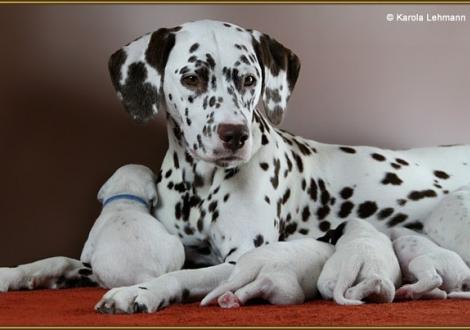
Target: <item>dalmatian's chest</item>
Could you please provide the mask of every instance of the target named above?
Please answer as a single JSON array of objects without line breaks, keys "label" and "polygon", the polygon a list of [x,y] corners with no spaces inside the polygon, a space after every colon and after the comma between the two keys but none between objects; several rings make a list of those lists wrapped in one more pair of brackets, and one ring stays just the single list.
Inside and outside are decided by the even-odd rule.
[{"label": "dalmatian's chest", "polygon": [[[470,149],[466,147],[419,149],[408,151],[392,151],[369,147],[352,147],[323,144],[297,137],[277,129],[268,138],[268,143],[247,164],[235,169],[198,169],[199,164],[185,165],[170,151],[162,167],[158,189],[161,201],[156,213],[157,218],[164,223],[168,230],[181,238],[186,246],[192,248],[195,252],[220,261],[226,257],[219,247],[229,243],[236,230],[240,231],[237,243],[243,236],[254,248],[274,240],[288,240],[303,237],[322,238],[342,222],[356,217],[373,223],[380,231],[397,225],[421,230],[423,220],[444,195],[464,184],[470,183]],[[252,220],[241,219],[241,213]],[[225,226],[231,230],[224,231]],[[272,232],[276,235],[266,234]]]}]

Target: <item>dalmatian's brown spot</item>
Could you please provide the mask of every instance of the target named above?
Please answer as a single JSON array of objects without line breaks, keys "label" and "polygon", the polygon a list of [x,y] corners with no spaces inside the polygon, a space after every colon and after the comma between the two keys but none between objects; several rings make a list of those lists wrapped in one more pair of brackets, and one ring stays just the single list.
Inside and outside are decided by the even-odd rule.
[{"label": "dalmatian's brown spot", "polygon": [[341,218],[345,218],[350,215],[351,212],[354,207],[354,205],[353,203],[349,201],[346,201],[342,203],[340,209],[338,213],[338,216]]},{"label": "dalmatian's brown spot", "polygon": [[305,178],[303,178],[302,177],[301,188],[304,192],[306,188],[306,182]]},{"label": "dalmatian's brown spot", "polygon": [[401,165],[396,163],[390,163],[390,164],[393,168],[398,170],[399,169],[401,168]]},{"label": "dalmatian's brown spot", "polygon": [[437,197],[437,195],[435,191],[431,189],[426,189],[428,190],[414,191],[410,192],[407,198],[413,201],[417,201],[420,200],[424,198],[430,198]]},{"label": "dalmatian's brown spot", "polygon": [[279,177],[280,165],[280,161],[279,159],[275,159],[273,162],[274,166],[274,176],[270,179],[272,185],[274,189],[278,189],[277,188],[279,184]]},{"label": "dalmatian's brown spot", "polygon": [[330,207],[326,205],[319,208],[318,209],[316,213],[318,220],[323,220],[330,212]]},{"label": "dalmatian's brown spot", "polygon": [[399,213],[394,216],[388,221],[387,226],[391,227],[403,222],[404,221],[408,218],[408,215],[401,213]]},{"label": "dalmatian's brown spot", "polygon": [[434,173],[435,176],[440,179],[445,179],[443,180],[449,179],[450,175],[443,171],[439,170],[435,170]]},{"label": "dalmatian's brown spot", "polygon": [[339,147],[340,150],[346,153],[353,154],[357,153],[355,152],[357,151],[353,148],[349,147]]},{"label": "dalmatian's brown spot", "polygon": [[317,196],[318,192],[317,185],[314,179],[312,179],[314,178],[310,179],[310,184],[308,189],[307,192],[310,196],[310,197],[313,201],[317,201]]},{"label": "dalmatian's brown spot", "polygon": [[208,211],[211,213],[215,211],[217,208],[217,203],[218,205],[217,201],[214,201],[210,203],[208,207]]},{"label": "dalmatian's brown spot", "polygon": [[282,204],[286,204],[286,203],[288,200],[290,196],[291,192],[291,190],[289,189],[287,189],[284,194],[282,198]]},{"label": "dalmatian's brown spot", "polygon": [[419,231],[423,229],[423,225],[422,222],[418,221],[413,221],[415,222],[408,223],[403,226],[406,227],[406,228]]},{"label": "dalmatian's brown spot", "polygon": [[195,43],[189,48],[189,52],[192,53],[196,51],[199,47],[199,43]]},{"label": "dalmatian's brown spot", "polygon": [[399,164],[404,166],[408,166],[409,164],[408,162],[402,159],[398,158],[396,158],[395,161]]},{"label": "dalmatian's brown spot", "polygon": [[216,64],[214,58],[211,56],[212,55],[207,53],[206,56],[206,61],[210,68],[213,69],[214,69],[214,68]]},{"label": "dalmatian's brown spot", "polygon": [[264,239],[263,235],[259,234],[258,234],[253,241],[255,247],[259,247],[260,246],[264,243]]},{"label": "dalmatian's brown spot", "polygon": [[389,184],[394,185],[401,185],[403,182],[395,173],[387,172],[384,178],[381,182],[382,184],[387,185]]},{"label": "dalmatian's brown spot", "polygon": [[395,209],[388,207],[390,208],[385,208],[381,210],[380,211],[377,215],[377,218],[380,220],[386,219],[388,217],[393,214],[394,210]]},{"label": "dalmatian's brown spot", "polygon": [[264,134],[262,134],[261,141],[262,145],[265,145],[269,143],[269,141],[266,135]]},{"label": "dalmatian's brown spot", "polygon": [[193,235],[194,233],[194,229],[192,228],[188,225],[186,227],[185,225],[184,232],[188,235]]},{"label": "dalmatian's brown spot", "polygon": [[398,199],[397,202],[398,205],[403,206],[407,203],[407,200],[405,199]]},{"label": "dalmatian's brown spot", "polygon": [[381,162],[387,160],[385,159],[387,158],[382,155],[377,153],[373,153],[372,152],[371,157],[374,159]]},{"label": "dalmatian's brown spot", "polygon": [[351,198],[353,194],[354,190],[352,187],[344,187],[340,192],[340,194],[341,198],[346,199],[344,200]]},{"label": "dalmatian's brown spot", "polygon": [[179,161],[178,156],[176,152],[174,152],[173,156],[173,160],[175,168],[178,169],[179,167]]},{"label": "dalmatian's brown spot", "polygon": [[302,211],[302,221],[304,221],[304,222],[308,220],[310,216],[311,215],[310,210],[308,206],[305,206]]},{"label": "dalmatian's brown spot", "polygon": [[302,228],[298,230],[299,233],[303,235],[308,235],[309,231],[309,230],[305,228]]},{"label": "dalmatian's brown spot", "polygon": [[319,179],[318,183],[320,190],[321,193],[320,198],[321,202],[323,205],[327,205],[330,199],[330,195],[327,189],[326,188],[324,181],[321,179]]},{"label": "dalmatian's brown spot", "polygon": [[264,200],[265,200],[267,204],[271,204],[270,198],[267,196],[265,196]]},{"label": "dalmatian's brown spot", "polygon": [[285,227],[285,234],[288,236],[294,233],[297,229],[297,223],[294,222],[289,224]]},{"label": "dalmatian's brown spot", "polygon": [[319,225],[319,229],[323,232],[327,232],[330,228],[330,222],[326,221],[321,221]]},{"label": "dalmatian's brown spot", "polygon": [[294,142],[297,146],[302,154],[302,155],[307,156],[311,155],[312,153],[312,149],[307,146],[306,144],[301,142],[296,139],[293,139]]},{"label": "dalmatian's brown spot", "polygon": [[366,201],[359,205],[357,212],[357,213],[359,217],[364,219],[369,217],[373,215],[377,210],[378,208],[376,203],[372,201]]}]

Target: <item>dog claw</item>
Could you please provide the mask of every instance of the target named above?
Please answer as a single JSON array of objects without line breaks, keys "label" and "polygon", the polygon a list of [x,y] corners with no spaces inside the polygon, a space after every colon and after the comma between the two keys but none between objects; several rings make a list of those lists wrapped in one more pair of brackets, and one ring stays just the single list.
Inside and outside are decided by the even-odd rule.
[{"label": "dog claw", "polygon": [[136,313],[147,313],[148,311],[148,307],[144,304],[139,303],[135,302],[133,306],[133,312]]},{"label": "dog claw", "polygon": [[95,309],[98,312],[104,314],[112,314],[114,313],[114,309],[113,306],[109,306],[105,304],[104,304]]}]

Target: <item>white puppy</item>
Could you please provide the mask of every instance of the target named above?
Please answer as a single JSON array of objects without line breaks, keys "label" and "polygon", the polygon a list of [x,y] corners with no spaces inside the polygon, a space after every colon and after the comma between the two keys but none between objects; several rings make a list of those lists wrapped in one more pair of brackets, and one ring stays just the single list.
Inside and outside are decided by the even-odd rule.
[{"label": "white puppy", "polygon": [[318,289],[323,297],[327,299],[334,299],[336,303],[344,305],[356,305],[364,303],[363,298],[373,302],[392,302],[394,297],[395,289],[400,284],[401,274],[398,261],[394,253],[390,239],[367,222],[363,220],[352,219],[342,224],[343,228],[343,234],[336,244],[336,250],[332,257],[326,262],[318,281]]},{"label": "white puppy", "polygon": [[430,299],[463,298],[470,299],[470,269],[458,254],[452,251],[440,247],[436,244],[426,237],[406,228],[397,228],[390,231],[393,242],[393,246],[400,263],[403,274],[404,282],[413,284],[406,284],[396,291],[396,299],[415,299],[424,298]]},{"label": "white puppy", "polygon": [[217,300],[220,306],[226,308],[238,307],[253,298],[261,298],[278,305],[295,304],[300,304],[309,299],[313,298],[317,293],[316,282],[323,266],[326,261],[332,254],[335,249],[332,245],[312,239],[307,238],[284,242],[278,242],[253,249],[241,256],[228,280],[213,290],[202,300],[201,305],[207,305]]},{"label": "white puppy", "polygon": [[104,287],[110,288],[131,285],[144,282],[157,277],[162,274],[180,269],[184,262],[184,248],[178,237],[169,234],[161,223],[150,215],[150,208],[156,205],[156,191],[154,179],[154,175],[150,169],[141,165],[127,165],[118,169],[101,188],[98,194],[98,198],[103,204],[103,209],[90,232],[81,255],[81,261],[90,264],[99,284]]}]

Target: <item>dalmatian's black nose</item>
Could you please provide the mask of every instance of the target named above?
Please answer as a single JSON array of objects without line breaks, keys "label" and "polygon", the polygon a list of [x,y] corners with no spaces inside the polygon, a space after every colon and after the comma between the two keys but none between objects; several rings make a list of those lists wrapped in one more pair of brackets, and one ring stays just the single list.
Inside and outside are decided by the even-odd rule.
[{"label": "dalmatian's black nose", "polygon": [[245,142],[249,136],[247,127],[245,125],[235,124],[220,124],[217,130],[219,137],[224,143],[224,147],[233,151],[235,151],[243,147]]}]

